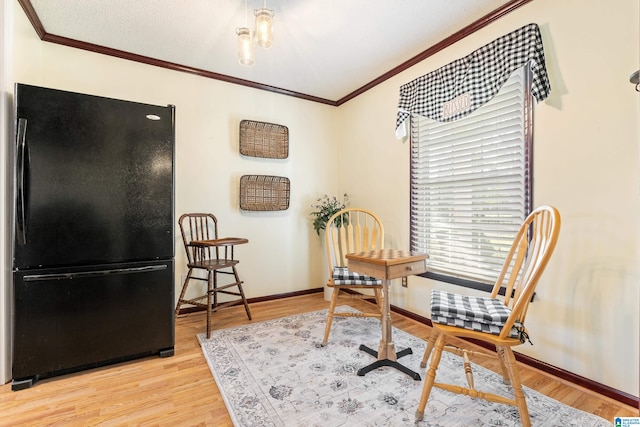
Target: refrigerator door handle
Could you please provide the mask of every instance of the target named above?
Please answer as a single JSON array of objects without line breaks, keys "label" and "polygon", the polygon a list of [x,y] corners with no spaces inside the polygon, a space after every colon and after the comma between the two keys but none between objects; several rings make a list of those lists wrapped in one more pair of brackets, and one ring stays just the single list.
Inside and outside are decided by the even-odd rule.
[{"label": "refrigerator door handle", "polygon": [[166,265],[150,265],[150,266],[110,269],[102,270],[84,271],[68,273],[26,275],[22,278],[24,282],[54,280],[66,280],[109,275],[141,273],[164,270],[169,267]]},{"label": "refrigerator door handle", "polygon": [[18,119],[17,140],[17,195],[16,206],[17,210],[16,215],[16,229],[18,244],[23,246],[26,245],[27,224],[26,221],[26,197],[25,193],[27,185],[26,180],[26,176],[28,172],[28,149],[26,141],[26,134],[27,120],[23,118]]}]

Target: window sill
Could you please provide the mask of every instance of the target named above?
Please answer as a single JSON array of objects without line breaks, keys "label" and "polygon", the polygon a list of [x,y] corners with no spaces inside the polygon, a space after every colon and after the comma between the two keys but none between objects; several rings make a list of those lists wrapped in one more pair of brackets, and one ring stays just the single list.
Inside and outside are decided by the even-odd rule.
[{"label": "window sill", "polygon": [[[484,283],[466,279],[459,278],[431,272],[427,272],[419,276],[422,277],[467,288],[481,291],[491,293],[493,289],[493,284]],[[497,294],[504,296],[506,291],[506,290],[503,286]],[[535,299],[536,293],[534,292],[531,299],[532,303]],[[513,291],[512,296],[513,298]]]}]

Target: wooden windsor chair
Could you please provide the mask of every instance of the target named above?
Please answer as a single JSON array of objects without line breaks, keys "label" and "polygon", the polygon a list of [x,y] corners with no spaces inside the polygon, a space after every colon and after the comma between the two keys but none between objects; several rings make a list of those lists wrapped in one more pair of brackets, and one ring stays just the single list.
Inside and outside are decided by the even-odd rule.
[{"label": "wooden windsor chair", "polygon": [[[523,426],[530,426],[530,419],[518,369],[512,348],[530,340],[524,324],[528,306],[533,297],[536,286],[555,248],[560,229],[560,215],[555,207],[543,206],[536,209],[527,217],[517,233],[497,280],[489,297],[474,297],[434,290],[431,295],[431,319],[433,323],[433,330],[428,340],[421,367],[426,367],[427,360],[431,357],[416,415],[417,420],[422,420],[431,391],[434,386],[448,391],[494,402],[516,406]],[[502,370],[504,383],[511,386],[514,398],[478,391],[475,387],[470,356],[498,358]],[[468,386],[464,386],[434,382],[443,350],[462,356]],[[448,342],[455,338],[471,339],[488,343],[497,350],[495,354],[476,352],[455,347]],[[499,297],[502,289],[505,297]]]},{"label": "wooden windsor chair", "polygon": [[[355,273],[348,269],[346,255],[350,253],[355,253],[383,249],[384,245],[384,228],[380,220],[373,212],[358,208],[347,208],[337,212],[328,220],[325,230],[325,240],[330,277],[327,284],[333,291],[328,313],[323,345],[327,345],[334,317],[374,317],[381,318],[383,305],[382,281],[372,277]],[[348,296],[353,299],[375,298],[376,304],[375,310],[364,312],[336,312],[335,308],[339,298]],[[363,289],[373,292],[362,293]],[[343,292],[348,290],[354,292]]]}]

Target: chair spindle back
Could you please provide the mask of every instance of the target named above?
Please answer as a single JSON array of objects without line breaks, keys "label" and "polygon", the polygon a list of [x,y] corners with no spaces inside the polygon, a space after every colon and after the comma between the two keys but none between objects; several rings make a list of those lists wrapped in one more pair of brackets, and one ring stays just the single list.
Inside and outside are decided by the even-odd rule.
[{"label": "chair spindle back", "polygon": [[182,215],[179,219],[179,224],[183,241],[189,264],[208,259],[217,259],[219,256],[219,247],[198,247],[191,245],[191,242],[202,240],[212,240],[218,238],[217,219],[213,214],[201,213],[191,213]]},{"label": "chair spindle back", "polygon": [[325,236],[325,240],[329,264],[330,274],[333,270],[333,267],[346,267],[347,263],[346,254],[353,253],[365,252],[384,248],[384,228],[379,218],[373,213],[367,210],[356,208],[346,208],[334,214],[328,221],[326,225]]},{"label": "chair spindle back", "polygon": [[498,298],[500,289],[505,287],[504,304],[510,307],[512,311],[502,330],[501,336],[507,336],[515,322],[524,323],[528,308],[539,279],[543,272],[555,248],[559,234],[561,222],[558,210],[550,206],[541,206],[529,214],[520,228],[514,240],[498,278],[493,288],[491,297]]}]

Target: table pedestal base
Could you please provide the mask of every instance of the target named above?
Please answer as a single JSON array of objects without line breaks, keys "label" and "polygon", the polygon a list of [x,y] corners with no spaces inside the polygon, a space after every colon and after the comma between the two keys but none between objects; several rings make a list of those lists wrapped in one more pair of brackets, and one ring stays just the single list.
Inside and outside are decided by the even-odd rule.
[{"label": "table pedestal base", "polygon": [[397,359],[408,354],[412,354],[410,347],[396,353],[392,337],[392,324],[389,291],[391,280],[415,274],[421,274],[426,272],[426,261],[427,255],[404,251],[383,249],[381,250],[345,255],[348,261],[349,269],[354,272],[382,279],[383,306],[381,316],[382,335],[378,351],[369,348],[364,345],[360,345],[359,349],[375,357],[377,360],[371,364],[358,370],[357,375],[363,376],[372,370],[385,366],[392,367],[410,376],[415,380],[421,380],[420,375],[397,362]]},{"label": "table pedestal base", "polygon": [[[398,361],[385,358],[377,360],[369,365],[362,368],[357,371],[357,375],[362,376],[371,371],[380,367],[387,366],[392,367],[410,376],[415,380],[419,381],[421,378],[419,374],[402,365]],[[378,358],[378,352],[364,345],[360,345],[359,350],[363,351],[377,358]],[[399,358],[413,353],[411,348],[407,348],[395,354],[396,358]]]}]

